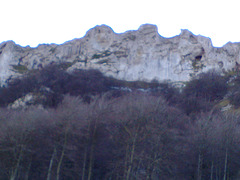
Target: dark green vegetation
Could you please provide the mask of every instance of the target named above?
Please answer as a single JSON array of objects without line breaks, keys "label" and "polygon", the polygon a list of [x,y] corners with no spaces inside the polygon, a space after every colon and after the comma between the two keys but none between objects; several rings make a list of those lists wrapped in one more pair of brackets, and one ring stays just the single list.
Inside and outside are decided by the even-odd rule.
[{"label": "dark green vegetation", "polygon": [[[203,74],[189,82],[181,92],[168,84],[136,82],[125,82],[106,77],[96,70],[78,70],[70,74],[65,72],[59,65],[54,65],[32,72],[22,78],[9,82],[8,86],[0,89],[0,103],[2,107],[0,111],[0,179],[23,180],[39,180],[46,179],[69,180],[73,179],[90,180],[110,180],[175,179],[179,180],[202,179],[238,179],[240,172],[240,116],[235,112],[222,112],[218,105],[225,97],[237,108],[240,104],[234,97],[239,97],[240,77],[223,77],[213,72]],[[5,107],[9,104],[30,92],[43,95],[47,97],[40,102],[46,109],[40,109],[33,105],[26,109],[11,110]]]}]

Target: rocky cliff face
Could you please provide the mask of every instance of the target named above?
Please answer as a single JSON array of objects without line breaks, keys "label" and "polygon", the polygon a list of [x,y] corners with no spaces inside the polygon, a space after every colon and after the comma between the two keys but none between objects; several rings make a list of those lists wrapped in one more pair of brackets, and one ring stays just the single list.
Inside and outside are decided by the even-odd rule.
[{"label": "rocky cliff face", "polygon": [[222,71],[230,71],[235,68],[240,64],[240,43],[229,43],[221,48],[217,48],[213,47],[210,39],[199,35],[197,37],[187,30],[182,30],[180,35],[170,38],[165,38],[159,35],[156,25],[144,24],[136,31],[130,31],[120,34],[114,33],[112,29],[105,25],[97,26],[89,30],[83,38],[70,41],[60,45],[53,44],[47,45],[40,45],[36,48],[24,47],[17,45],[12,41],[4,42],[0,45],[0,82],[2,86],[10,78],[21,75],[29,70],[43,67],[54,62],[64,62],[68,71],[71,71],[77,68],[82,68],[86,69],[93,68],[98,69],[106,75],[120,79],[129,81],[138,80],[149,81],[153,80],[178,82],[187,81],[193,76],[201,72],[205,72],[211,69]]}]

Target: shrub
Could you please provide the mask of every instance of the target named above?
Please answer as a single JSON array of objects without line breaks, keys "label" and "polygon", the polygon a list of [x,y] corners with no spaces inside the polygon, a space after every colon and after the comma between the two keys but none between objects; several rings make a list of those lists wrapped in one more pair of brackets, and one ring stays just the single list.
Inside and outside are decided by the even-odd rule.
[{"label": "shrub", "polygon": [[164,97],[169,104],[174,105],[177,103],[177,98],[178,100],[180,96],[180,92],[179,89],[177,89],[170,84],[166,83],[161,83],[161,84],[159,83],[157,88],[155,88],[152,90],[151,91],[151,95],[155,96],[159,96]]},{"label": "shrub", "polygon": [[91,69],[92,70],[76,70],[72,73],[71,73],[69,81],[67,82],[65,86],[67,90],[67,91],[70,95],[79,96],[90,95],[88,94],[95,95],[100,94],[107,91],[111,89],[111,83],[110,79],[104,76],[103,75],[100,71]]},{"label": "shrub", "polygon": [[225,78],[219,74],[213,71],[211,72],[203,73],[199,75],[200,76],[188,82],[186,86],[183,91],[184,95],[188,97],[191,96],[195,96],[199,98],[201,98],[212,101],[222,99],[225,95],[226,94],[228,89],[227,82],[226,78]]},{"label": "shrub", "polygon": [[228,97],[230,101],[230,103],[236,107],[237,109],[240,105],[240,91],[235,90],[237,91],[234,92],[230,94],[232,95],[228,95],[230,96]]},{"label": "shrub", "polygon": [[240,105],[240,78],[239,73],[234,77],[232,78],[229,84],[230,88],[229,86],[229,94],[228,98],[229,98],[231,104],[233,104],[237,109]]},{"label": "shrub", "polygon": [[206,112],[211,110],[213,106],[213,103],[205,99],[200,97],[193,96],[185,97],[187,96],[182,96],[178,98],[178,102],[177,106],[181,109],[188,115],[190,115],[194,117],[198,114],[202,112]]},{"label": "shrub", "polygon": [[[6,106],[10,103],[14,102],[15,100],[24,96],[29,93],[33,92],[41,94],[46,96],[46,102],[42,102],[44,105],[49,106],[56,106],[61,100],[61,94],[65,93],[66,92],[65,85],[68,80],[69,74],[64,71],[60,69],[57,65],[50,65],[40,70],[36,70],[28,73],[22,76],[23,77],[16,78],[10,81],[6,87],[2,87],[0,90],[0,106]],[[45,87],[50,88],[51,93],[47,93],[47,95],[45,91],[44,94],[40,88]]]},{"label": "shrub", "polygon": [[[110,78],[104,76],[100,71],[96,70],[77,70],[72,73],[68,73],[62,68],[61,64],[53,64],[47,66],[40,70],[35,70],[30,72],[26,74],[21,77],[13,79],[8,83],[7,87],[0,88],[0,106],[6,106],[10,103],[12,103],[17,99],[22,97],[29,93],[33,92],[46,97],[42,99],[38,103],[45,105],[43,106],[55,107],[61,102],[64,94],[68,94],[76,96],[80,96],[84,98],[88,103],[91,99],[91,96],[100,94],[109,90],[114,86],[115,82]],[[41,89],[45,89],[44,91]]]}]

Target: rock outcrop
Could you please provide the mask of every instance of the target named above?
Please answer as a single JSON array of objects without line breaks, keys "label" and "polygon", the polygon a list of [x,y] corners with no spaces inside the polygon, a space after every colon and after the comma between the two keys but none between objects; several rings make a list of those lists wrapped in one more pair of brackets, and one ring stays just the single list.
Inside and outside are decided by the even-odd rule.
[{"label": "rock outcrop", "polygon": [[77,68],[82,68],[86,69],[93,68],[98,69],[106,75],[119,79],[131,81],[139,80],[146,81],[151,81],[153,80],[178,82],[187,81],[193,76],[199,73],[214,69],[221,72],[230,71],[234,68],[237,68],[240,63],[240,43],[229,43],[221,48],[213,47],[210,39],[199,35],[197,36],[186,30],[182,30],[180,35],[170,38],[165,38],[159,35],[156,25],[145,24],[135,31],[130,31],[120,34],[114,33],[112,29],[105,25],[97,26],[89,30],[83,38],[71,40],[61,45],[51,44],[43,44],[35,48],[27,47],[22,47],[16,44],[12,41],[3,42],[0,46],[0,81],[1,85],[5,84],[7,80],[16,76],[23,74],[29,70],[43,67],[54,62],[65,63],[67,71],[71,71]]}]

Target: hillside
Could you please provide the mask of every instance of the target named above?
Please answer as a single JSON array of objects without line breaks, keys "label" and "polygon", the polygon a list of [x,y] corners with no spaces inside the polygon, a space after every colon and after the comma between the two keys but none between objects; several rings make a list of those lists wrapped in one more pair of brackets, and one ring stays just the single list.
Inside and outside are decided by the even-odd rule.
[{"label": "hillside", "polygon": [[185,84],[184,88],[180,91],[169,84],[154,82],[148,83],[139,81],[133,82],[122,81],[107,77],[97,70],[77,70],[71,73],[64,71],[63,64],[48,66],[38,71],[33,71],[23,77],[10,82],[7,87],[0,88],[0,179],[29,180],[55,179],[110,180],[134,179],[132,180],[147,179],[155,180],[162,179],[177,179],[181,180],[192,179],[238,179],[240,165],[239,161],[240,123],[239,109],[240,105],[240,77],[238,73],[222,76],[215,72],[210,72],[202,74]]},{"label": "hillside", "polygon": [[200,36],[196,36],[185,29],[179,36],[167,39],[157,34],[157,28],[152,25],[144,25],[136,31],[131,31],[121,34],[115,34],[108,26],[98,26],[90,30],[85,37],[67,42],[61,45],[41,45],[36,48],[21,47],[12,42],[6,42],[0,45],[0,74],[1,78],[0,97],[0,179],[21,180],[40,180],[44,179],[71,180],[169,180],[173,179],[182,180],[203,179],[220,180],[231,180],[240,179],[240,71],[238,62],[239,44],[229,43],[220,49],[212,47],[210,39]]}]

